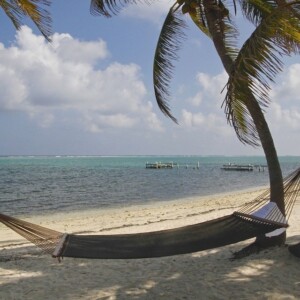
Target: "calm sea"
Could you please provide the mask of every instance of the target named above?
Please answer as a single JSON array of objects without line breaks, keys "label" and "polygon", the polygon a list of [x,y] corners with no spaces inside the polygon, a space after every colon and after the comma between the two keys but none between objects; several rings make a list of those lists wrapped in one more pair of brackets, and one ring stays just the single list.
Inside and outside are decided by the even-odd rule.
[{"label": "calm sea", "polygon": [[[40,214],[53,212],[97,208],[108,208],[151,203],[157,201],[163,201],[174,200],[187,197],[200,196],[234,191],[268,184],[268,171],[260,172],[256,169],[252,172],[230,171],[221,170],[222,165],[228,163],[265,165],[265,159],[261,157],[183,156],[148,156],[92,157],[43,157],[38,156],[34,157],[0,157],[0,213],[17,215],[28,214]],[[280,161],[284,176],[300,166],[300,157],[280,157]],[[145,169],[145,163],[164,162],[176,162],[180,167],[171,169]]]}]

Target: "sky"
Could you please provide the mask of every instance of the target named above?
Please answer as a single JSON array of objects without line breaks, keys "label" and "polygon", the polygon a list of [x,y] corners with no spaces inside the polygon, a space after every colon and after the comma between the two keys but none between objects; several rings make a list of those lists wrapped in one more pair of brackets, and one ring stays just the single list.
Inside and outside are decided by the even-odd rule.
[{"label": "sky", "polygon": [[[126,7],[116,16],[109,18],[90,15],[89,1],[74,0],[54,1],[50,8],[53,22],[52,42],[48,43],[31,23],[26,21],[21,30],[17,32],[8,18],[0,11],[0,155],[229,155],[263,155],[262,149],[242,144],[237,138],[233,129],[227,123],[222,104],[225,94],[221,92],[226,83],[227,77],[211,42],[186,18],[187,23],[186,38],[179,53],[180,59],[176,62],[170,89],[171,93],[170,108],[178,121],[178,125],[163,115],[157,106],[153,91],[152,67],[155,48],[165,16],[173,2],[160,0],[150,5],[140,3]],[[272,86],[270,106],[264,111],[279,155],[300,155],[299,139],[300,119],[300,65],[299,56],[284,59],[285,67]],[[242,27],[241,45],[253,27],[238,13],[235,20]]]}]

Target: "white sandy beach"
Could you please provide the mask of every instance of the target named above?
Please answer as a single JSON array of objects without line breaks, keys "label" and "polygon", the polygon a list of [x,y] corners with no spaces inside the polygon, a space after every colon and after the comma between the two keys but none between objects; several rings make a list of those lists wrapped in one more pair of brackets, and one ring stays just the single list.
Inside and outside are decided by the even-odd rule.
[{"label": "white sandy beach", "polygon": [[[129,260],[95,260],[64,258],[60,264],[57,259],[46,255],[0,223],[0,299],[104,299],[108,300],[119,299],[258,299],[300,299],[300,259],[291,255],[286,247],[278,247],[238,260],[230,261],[231,254],[251,242],[251,240],[220,248],[189,254],[160,258]],[[29,216],[24,219],[61,232],[76,233],[126,233],[158,230],[196,223],[226,215],[236,210],[246,202],[255,198],[261,191],[241,191],[232,195],[228,194],[176,201],[164,203],[107,210],[96,210],[54,214],[42,216]],[[290,226],[287,231],[287,243],[292,244],[300,241],[300,200],[297,201],[289,221]]]}]

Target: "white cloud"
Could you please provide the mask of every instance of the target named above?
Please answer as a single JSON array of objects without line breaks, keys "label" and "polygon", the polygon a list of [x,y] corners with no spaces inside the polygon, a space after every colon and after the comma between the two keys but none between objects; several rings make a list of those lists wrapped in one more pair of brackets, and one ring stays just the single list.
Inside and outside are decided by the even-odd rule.
[{"label": "white cloud", "polygon": [[147,3],[139,2],[126,6],[127,7],[122,10],[123,15],[141,19],[145,20],[161,25],[162,20],[165,18],[170,8],[174,3],[170,1],[157,1],[155,2]]},{"label": "white cloud", "polygon": [[92,132],[100,132],[105,128],[109,127],[118,128],[132,128],[135,124],[135,119],[131,118],[124,114],[118,113],[120,114],[108,115],[98,114],[100,115],[94,114],[87,114],[85,119],[86,123],[86,127]]},{"label": "white cloud", "polygon": [[199,107],[203,101],[203,92],[201,91],[197,93],[193,96],[187,99],[187,103],[188,102],[192,105],[196,107]]},{"label": "white cloud", "polygon": [[300,79],[299,75],[300,71],[300,64],[293,64],[288,67],[285,70],[279,77],[277,81],[277,84],[273,87],[273,91],[271,95],[271,97],[275,97],[278,102],[280,102],[288,104],[294,103],[295,104],[299,104],[299,93]]},{"label": "white cloud", "polygon": [[184,126],[191,127],[199,127],[203,125],[204,125],[205,119],[204,115],[201,113],[193,113],[184,109],[182,112],[182,118],[181,122]]},{"label": "white cloud", "polygon": [[199,90],[194,96],[187,98],[187,103],[188,103],[199,110],[206,112],[208,110],[216,110],[216,111],[220,110],[220,105],[221,107],[222,100],[225,96],[221,93],[227,81],[228,76],[225,71],[221,73],[214,76],[204,73],[198,73],[196,76],[197,83],[199,84]]},{"label": "white cloud", "polygon": [[146,89],[140,75],[140,68],[135,64],[122,64],[115,62],[104,68],[97,67],[98,63],[109,55],[105,41],[100,40],[90,42],[80,41],[67,34],[54,34],[52,44],[47,43],[42,37],[35,35],[27,26],[17,33],[15,45],[7,48],[0,44],[0,85],[1,93],[0,110],[22,111],[38,121],[41,126],[50,126],[56,118],[56,113],[64,111],[68,115],[73,112],[82,116],[75,121],[82,121],[87,130],[98,132],[105,128],[116,128],[149,127],[155,130],[161,130],[160,123],[146,100]]},{"label": "white cloud", "polygon": [[92,65],[100,59],[105,59],[109,54],[106,44],[103,40],[84,42],[86,41],[81,41],[74,39],[71,35],[67,34],[61,34],[55,33],[52,38],[52,44],[53,48],[58,54],[60,58],[64,61],[87,63]]},{"label": "white cloud", "polygon": [[[0,110],[24,110],[23,100],[26,98],[27,94],[26,86],[23,83],[18,77],[18,75],[15,70],[9,67],[0,64],[0,88],[1,92],[0,103]],[[0,48],[0,53],[4,52]]]},{"label": "white cloud", "polygon": [[[276,145],[277,145],[279,154],[284,153],[293,154],[299,143],[300,115],[300,96],[299,92],[300,80],[300,64],[293,64],[286,69],[279,78],[278,83],[272,87],[270,95],[271,100],[270,107],[265,110],[266,114],[266,118]],[[225,87],[227,76],[224,72],[215,76],[204,73],[198,73],[197,78],[199,85],[199,90],[195,92],[195,95],[187,99],[186,103],[191,106],[182,110],[182,114],[180,122],[187,131],[201,132],[201,134],[211,134],[230,141],[234,141],[235,134],[233,129],[227,124],[225,115],[223,110],[220,106],[225,95],[226,90],[224,90],[224,95],[220,95],[220,91]]]},{"label": "white cloud", "polygon": [[300,128],[300,96],[299,92],[300,80],[299,73],[300,75],[300,64],[294,64],[289,66],[281,76],[280,76],[277,84],[273,86],[272,92],[270,94],[271,102],[270,106],[270,110],[268,113],[268,117],[272,125],[277,131],[284,127],[286,131],[298,131]]},{"label": "white cloud", "polygon": [[[270,95],[271,100],[270,107],[266,109],[266,118],[275,141],[279,141],[279,151],[286,153],[291,153],[291,147],[287,148],[290,143],[299,143],[298,134],[300,127],[300,96],[299,92],[300,80],[300,64],[295,64],[288,67],[280,77],[277,84],[273,86]],[[227,81],[227,76],[225,72],[214,76],[204,73],[197,73],[197,80],[199,84],[199,88],[195,95],[187,99],[186,103],[191,106],[182,110],[182,114],[180,122],[187,130],[192,131],[196,130],[218,135],[225,138],[230,135],[231,140],[235,134],[233,129],[227,124],[225,115],[221,105],[226,89],[222,95],[220,93]]]},{"label": "white cloud", "polygon": [[213,98],[215,102],[224,97],[222,97],[221,92],[223,89],[228,79],[228,77],[225,71],[223,71],[223,72],[214,76],[209,75],[204,73],[198,73],[197,76],[198,83],[200,84],[201,90],[204,95],[205,92],[205,96]]},{"label": "white cloud", "polygon": [[191,107],[182,109],[180,123],[183,126],[188,130],[201,130],[202,132],[213,133],[222,136],[227,136],[230,134],[234,134],[233,129],[229,127],[226,121],[224,112],[221,106],[223,96],[221,95],[221,91],[225,85],[227,78],[226,72],[223,72],[214,76],[203,73],[198,73],[196,77],[199,85],[198,91],[196,92],[194,96],[188,98],[186,102]]},{"label": "white cloud", "polygon": [[[221,94],[227,79],[225,72],[215,75],[204,73],[197,73],[197,87],[180,88],[180,98],[187,101],[172,101],[172,109],[179,117],[179,127],[175,125],[161,114],[156,115],[152,103],[148,101],[146,88],[141,76],[141,69],[136,63],[124,64],[113,62],[106,44],[104,40],[90,41],[80,41],[67,34],[54,34],[52,44],[46,43],[43,38],[32,33],[29,28],[25,27],[16,35],[15,44],[9,47],[0,44],[0,111],[24,112],[41,126],[54,128],[46,132],[56,132],[55,137],[65,130],[66,134],[76,136],[77,132],[66,131],[60,123],[69,124],[80,132],[83,127],[86,131],[102,134],[98,142],[100,151],[108,140],[114,145],[116,139],[123,142],[128,148],[126,153],[134,153],[138,148],[141,153],[217,153],[221,154],[232,153],[248,153],[252,151],[251,147],[244,147],[237,139],[233,129],[227,124],[225,115],[221,105],[226,93]],[[291,149],[298,149],[298,135],[300,124],[299,94],[300,78],[300,64],[294,64],[283,73],[272,92],[270,108],[266,110],[267,119],[280,154],[292,154]],[[149,18],[154,17],[155,11],[148,12],[149,6],[144,6]],[[92,143],[96,143],[93,134],[83,133],[92,137]],[[162,18],[163,13],[159,11],[156,16]],[[160,122],[166,120],[164,128]],[[94,149],[87,145],[86,149]],[[111,151],[112,147],[105,146]]]},{"label": "white cloud", "polygon": [[272,120],[274,124],[280,124],[280,127],[285,126],[291,129],[298,130],[300,129],[300,113],[299,109],[295,108],[291,109],[288,108],[284,109],[283,107],[276,103],[275,102],[272,106],[272,114],[273,120]]},{"label": "white cloud", "polygon": [[182,116],[180,122],[185,128],[190,130],[194,130],[216,134],[225,137],[233,133],[233,129],[226,125],[225,117],[213,112],[204,114],[200,112],[196,113],[184,109],[182,112]]}]

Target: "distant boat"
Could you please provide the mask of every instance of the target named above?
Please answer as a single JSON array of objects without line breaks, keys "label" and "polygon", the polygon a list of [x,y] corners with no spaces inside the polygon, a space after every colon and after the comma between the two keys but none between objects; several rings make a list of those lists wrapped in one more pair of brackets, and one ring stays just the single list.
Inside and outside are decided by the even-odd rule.
[{"label": "distant boat", "polygon": [[253,171],[254,169],[254,165],[250,164],[243,165],[228,163],[229,164],[225,164],[220,168],[222,169],[228,171],[226,170],[243,171]]}]

